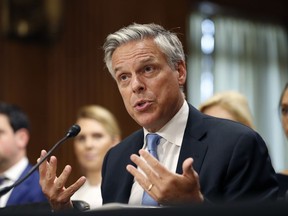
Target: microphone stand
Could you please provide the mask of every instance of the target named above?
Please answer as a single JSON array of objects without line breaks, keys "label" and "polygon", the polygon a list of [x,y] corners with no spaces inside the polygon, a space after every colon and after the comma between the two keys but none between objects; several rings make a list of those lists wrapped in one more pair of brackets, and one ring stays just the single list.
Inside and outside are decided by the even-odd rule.
[{"label": "microphone stand", "polygon": [[13,184],[5,187],[0,190],[0,197],[7,193],[9,191],[13,188],[17,186],[27,179],[44,161],[48,158],[55,149],[68,139],[68,138],[77,136],[81,129],[80,126],[76,125],[73,125],[69,130],[66,135],[65,137],[64,137],[56,143],[44,157],[40,159],[40,161],[33,166],[29,171],[23,178],[19,179]]}]

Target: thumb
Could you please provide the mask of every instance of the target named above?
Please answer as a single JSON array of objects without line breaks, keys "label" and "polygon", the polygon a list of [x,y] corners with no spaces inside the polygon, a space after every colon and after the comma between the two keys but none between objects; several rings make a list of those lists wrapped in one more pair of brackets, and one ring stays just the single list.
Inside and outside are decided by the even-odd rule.
[{"label": "thumb", "polygon": [[192,158],[188,158],[183,162],[182,166],[183,174],[183,176],[185,176],[189,178],[194,178],[195,174],[195,172],[192,166],[193,162],[193,159]]}]

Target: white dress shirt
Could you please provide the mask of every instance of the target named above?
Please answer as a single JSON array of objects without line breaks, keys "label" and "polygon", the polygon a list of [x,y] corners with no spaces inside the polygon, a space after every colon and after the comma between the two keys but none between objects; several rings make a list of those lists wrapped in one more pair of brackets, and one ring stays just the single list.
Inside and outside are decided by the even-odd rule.
[{"label": "white dress shirt", "polygon": [[[23,157],[19,162],[3,173],[1,173],[1,177],[2,175],[4,176],[8,179],[4,181],[2,185],[0,185],[0,189],[5,188],[3,187],[9,186],[15,183],[20,177],[23,171],[24,171],[28,164],[28,159],[27,157]],[[8,200],[13,190],[12,188],[11,190],[4,195],[0,197],[0,207],[5,207]]]},{"label": "white dress shirt", "polygon": [[[164,127],[160,129],[157,133],[162,137],[158,146],[157,149],[158,156],[160,163],[170,171],[175,173],[176,171],[179,156],[185,130],[189,113],[189,108],[188,104],[185,100],[180,110],[176,114]],[[141,205],[142,198],[144,190],[138,183],[134,180],[129,200],[129,205],[137,205],[137,206]],[[143,148],[147,150],[146,141],[145,137],[149,133],[144,127],[144,143]]]}]

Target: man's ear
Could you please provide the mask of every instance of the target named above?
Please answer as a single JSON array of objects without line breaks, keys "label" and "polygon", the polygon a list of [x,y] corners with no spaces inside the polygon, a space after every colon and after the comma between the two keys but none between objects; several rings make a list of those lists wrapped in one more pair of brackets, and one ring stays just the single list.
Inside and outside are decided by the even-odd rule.
[{"label": "man's ear", "polygon": [[186,81],[186,74],[187,76],[186,66],[184,61],[180,61],[180,63],[179,61],[176,69],[177,70],[179,75],[178,78],[178,82],[180,86],[184,86],[184,85]]},{"label": "man's ear", "polygon": [[29,141],[30,135],[29,136],[29,131],[27,129],[24,128],[17,130],[15,133],[17,144],[19,148],[25,149]]}]

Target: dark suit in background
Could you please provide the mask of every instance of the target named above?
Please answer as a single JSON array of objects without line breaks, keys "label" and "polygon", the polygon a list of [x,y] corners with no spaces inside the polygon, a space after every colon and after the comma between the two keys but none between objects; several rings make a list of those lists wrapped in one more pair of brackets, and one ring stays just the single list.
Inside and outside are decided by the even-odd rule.
[{"label": "dark suit in background", "polygon": [[[39,175],[38,171],[36,171],[24,181],[19,185],[15,187],[10,195],[8,200],[6,206],[16,205],[20,205],[25,204],[43,202],[47,202],[47,199],[43,193],[41,188],[39,184]],[[24,177],[32,167],[30,163],[25,169],[21,175],[20,178]]]},{"label": "dark suit in background", "polygon": [[[205,198],[213,202],[223,202],[256,201],[256,202],[276,200],[278,191],[278,184],[274,169],[273,169],[266,145],[262,138],[253,130],[239,123],[207,116],[201,113],[189,104],[189,114],[179,158],[176,172],[182,174],[182,163],[186,158],[191,157],[194,159],[193,167],[199,175],[201,190]],[[133,182],[133,176],[126,171],[127,164],[131,164],[130,155],[139,151],[143,146],[144,133],[142,129],[135,132],[109,151],[104,160],[102,172],[103,176],[102,183],[102,190],[103,204],[113,202],[128,203]]]}]

